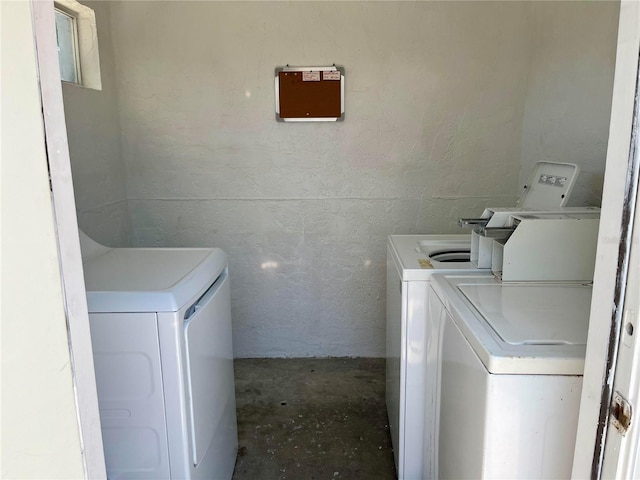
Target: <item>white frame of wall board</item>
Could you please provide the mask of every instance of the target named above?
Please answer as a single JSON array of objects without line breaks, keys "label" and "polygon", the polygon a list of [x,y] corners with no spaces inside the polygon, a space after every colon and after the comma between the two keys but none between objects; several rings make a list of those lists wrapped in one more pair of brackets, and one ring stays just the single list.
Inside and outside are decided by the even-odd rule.
[{"label": "white frame of wall board", "polygon": [[86,479],[106,479],[106,471],[89,325],[88,312],[72,178],[57,49],[53,1],[32,0],[31,4],[35,36],[47,152],[56,230],[57,234],[62,282],[68,326],[69,342],[84,465]]},{"label": "white frame of wall board", "polygon": [[[85,457],[87,478],[105,478],[102,447],[90,338],[88,334],[88,320],[72,185],[62,98],[58,69],[55,37],[52,33],[53,23],[53,2],[33,0],[33,4],[43,100],[56,218],[69,323],[69,333],[74,365],[74,374]],[[599,394],[602,387],[602,373],[606,360],[606,346],[599,345],[603,338],[608,338],[610,330],[610,307],[604,316],[597,305],[593,304],[589,340],[589,355],[584,381],[583,405],[581,409],[580,429],[574,467],[574,476],[589,477],[595,437],[593,407],[599,408]],[[622,205],[618,191],[625,181],[627,155],[623,158],[610,145],[607,160],[606,187],[603,208],[604,227],[600,234],[594,298],[612,298],[615,285],[615,265],[607,264],[613,252],[617,252],[619,237],[606,237],[607,232],[613,231],[619,233]],[[630,29],[635,37],[640,25],[637,14],[630,15],[633,2],[624,2],[621,11],[621,35],[618,48],[618,61],[621,65],[637,61],[638,52],[622,48]],[[614,107],[631,110],[628,98],[616,91]],[[589,392],[594,389],[597,394],[592,397]],[[617,134],[612,127],[612,138]],[[616,122],[615,127],[623,129]]]}]

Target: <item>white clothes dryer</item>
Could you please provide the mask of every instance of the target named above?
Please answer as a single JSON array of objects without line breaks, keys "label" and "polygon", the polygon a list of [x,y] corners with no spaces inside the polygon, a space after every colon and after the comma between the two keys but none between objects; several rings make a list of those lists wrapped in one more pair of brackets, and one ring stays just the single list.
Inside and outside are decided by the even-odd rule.
[{"label": "white clothes dryer", "polygon": [[231,479],[237,451],[237,431],[234,384],[229,281],[226,254],[218,248],[110,248],[97,244],[81,233],[81,242],[102,430],[108,478],[113,479]]},{"label": "white clothes dryer", "polygon": [[434,323],[438,324],[441,359],[438,383],[437,420],[437,478],[448,479],[471,478],[481,479],[570,478],[582,383],[591,298],[590,284],[502,283],[492,277],[476,277],[461,275],[435,275],[429,293]]}]

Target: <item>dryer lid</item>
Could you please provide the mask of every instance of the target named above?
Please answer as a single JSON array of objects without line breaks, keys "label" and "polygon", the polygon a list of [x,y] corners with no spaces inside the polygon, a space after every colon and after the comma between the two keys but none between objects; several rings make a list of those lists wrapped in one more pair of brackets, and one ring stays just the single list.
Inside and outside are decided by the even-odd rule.
[{"label": "dryer lid", "polygon": [[227,265],[226,253],[217,248],[115,248],[84,263],[85,281],[89,311],[93,313],[102,312],[144,312],[177,311],[216,279]]}]

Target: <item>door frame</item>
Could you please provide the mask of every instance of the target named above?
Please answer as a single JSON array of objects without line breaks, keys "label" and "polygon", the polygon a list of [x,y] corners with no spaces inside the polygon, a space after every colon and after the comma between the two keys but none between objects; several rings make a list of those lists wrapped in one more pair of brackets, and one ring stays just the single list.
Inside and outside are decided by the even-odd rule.
[{"label": "door frame", "polygon": [[53,209],[58,248],[64,304],[67,320],[70,354],[82,453],[86,479],[106,480],[106,470],[89,324],[88,312],[72,178],[56,40],[54,8],[53,1],[31,0],[31,8],[36,47],[37,63],[49,173],[51,186]]},{"label": "door frame", "polygon": [[617,52],[601,217],[595,269],[586,358],[572,478],[602,478],[615,371],[622,329],[624,293],[628,271],[635,200],[634,193],[637,188],[637,176],[634,180],[633,172],[637,170],[637,123],[638,63],[640,48],[640,2],[626,0],[621,2],[617,45]]},{"label": "door frame", "polygon": [[[624,203],[623,187],[626,183],[629,154],[629,144],[640,40],[640,5],[632,0],[621,1],[615,83],[605,177],[605,183],[593,295],[598,300],[592,303],[582,399],[573,471],[574,478],[592,477],[593,460],[597,445],[603,438],[598,436],[603,389],[607,387],[605,370],[610,363],[610,344],[601,339],[617,338],[619,327],[611,323],[611,307],[619,272],[617,258],[622,226],[634,219],[623,219]],[[86,477],[102,479],[106,476],[85,290],[69,155],[61,84],[57,57],[52,0],[31,0],[33,18],[52,192],[69,331],[69,338]]]}]

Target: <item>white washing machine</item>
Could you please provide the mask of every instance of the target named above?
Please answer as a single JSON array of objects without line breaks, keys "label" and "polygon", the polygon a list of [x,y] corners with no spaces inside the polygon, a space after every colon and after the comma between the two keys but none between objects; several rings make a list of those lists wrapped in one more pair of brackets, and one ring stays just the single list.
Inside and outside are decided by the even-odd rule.
[{"label": "white washing machine", "polygon": [[480,275],[492,275],[490,270],[480,271],[467,260],[470,243],[470,235],[394,235],[388,237],[387,254],[386,378],[386,402],[397,473],[400,479],[414,480],[426,478],[435,478],[433,424],[435,415],[424,405],[432,405],[435,413],[437,363],[438,359],[437,332],[433,332],[435,324],[429,321],[432,316],[427,294],[432,276],[437,273],[474,272]]},{"label": "white washing machine", "polygon": [[229,480],[233,473],[237,450],[237,430],[234,386],[229,283],[226,254],[218,248],[110,248],[97,244],[81,233],[81,242],[103,439],[108,478],[113,479],[212,479]]},{"label": "white washing machine", "polygon": [[[480,268],[471,262],[472,236],[468,235],[393,235],[388,238],[387,260],[386,373],[386,401],[398,478],[402,480],[437,479],[434,430],[436,393],[435,388],[438,354],[436,325],[431,323],[430,303],[427,294],[431,278],[435,273],[473,272],[479,275],[491,276],[491,263]],[[537,162],[515,208],[488,208],[479,219],[461,219],[461,224],[499,227],[514,214],[525,211],[530,213],[591,212],[595,210],[587,207],[565,207],[575,183],[579,170],[578,165],[552,162]]]},{"label": "white washing machine", "polygon": [[435,275],[429,293],[434,323],[440,326],[441,367],[438,381],[437,470],[439,479],[471,479],[570,478],[578,417],[591,298],[591,286],[587,284],[502,283],[492,277],[476,277],[461,275]]},{"label": "white washing machine", "polygon": [[[435,448],[437,437],[433,426],[435,419],[437,362],[439,358],[438,327],[428,295],[429,284],[434,274],[467,272],[479,275],[492,276],[491,268],[479,269],[469,261],[468,250],[472,240],[469,235],[396,235],[388,237],[387,260],[386,371],[386,401],[397,472],[399,479],[437,479]],[[520,209],[490,209],[491,219],[504,226],[515,219],[518,224],[508,227],[512,235],[499,245],[509,253],[505,272],[500,268],[499,274],[509,278],[548,280],[553,278],[558,280],[592,278],[600,210],[589,207],[558,207],[555,212],[540,214],[530,208],[524,216]],[[552,267],[548,265],[550,259],[554,259]]]}]

